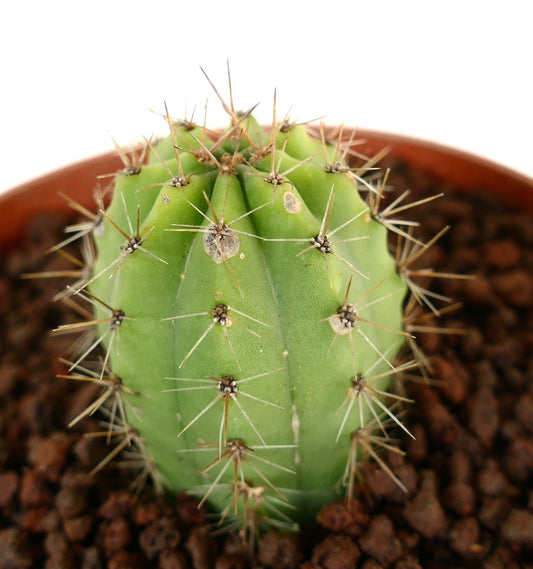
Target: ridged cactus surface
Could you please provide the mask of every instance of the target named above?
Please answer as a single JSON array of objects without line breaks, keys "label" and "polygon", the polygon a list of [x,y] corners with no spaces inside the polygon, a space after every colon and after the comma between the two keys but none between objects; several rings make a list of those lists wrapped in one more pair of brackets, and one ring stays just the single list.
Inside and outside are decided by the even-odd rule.
[{"label": "ridged cactus surface", "polygon": [[389,252],[388,229],[368,204],[379,191],[370,172],[350,169],[345,159],[350,146],[338,131],[329,141],[322,131],[275,121],[265,130],[249,115],[231,113],[231,125],[222,133],[167,118],[172,133],[159,143],[147,143],[149,162],[116,173],[112,201],[92,229],[97,255],[90,274],[74,292],[94,306],[97,334],[91,345],[71,365],[71,371],[85,369],[96,347],[103,348],[99,369],[91,375],[113,392],[113,411],[107,411],[113,436],[123,431],[122,449],[132,445],[158,483],[172,491],[188,490],[221,515],[224,524],[256,527],[269,524],[284,528],[311,517],[322,505],[342,495],[352,496],[361,459],[377,456],[373,442],[389,447],[388,428],[400,424],[390,407],[401,398],[388,393],[397,372],[410,366],[395,359],[406,339],[403,308],[407,290],[406,275]]}]

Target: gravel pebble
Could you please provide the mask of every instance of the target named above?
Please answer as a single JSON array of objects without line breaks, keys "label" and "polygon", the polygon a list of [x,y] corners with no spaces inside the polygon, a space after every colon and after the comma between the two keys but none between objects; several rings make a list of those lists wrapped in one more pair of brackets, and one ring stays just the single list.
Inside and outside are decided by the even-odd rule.
[{"label": "gravel pebble", "polygon": [[180,534],[173,519],[166,517],[162,517],[157,520],[149,524],[139,535],[139,541],[141,548],[148,559],[153,559],[159,555],[164,550],[176,548],[180,542],[181,538]]},{"label": "gravel pebble", "polygon": [[29,545],[24,535],[18,528],[13,527],[10,527],[0,530],[0,569],[28,569],[32,567],[33,563],[33,559],[30,553]]},{"label": "gravel pebble", "polygon": [[297,569],[303,560],[301,549],[300,540],[297,535],[293,534],[270,532],[264,535],[259,545],[258,557],[259,561],[268,567],[276,569]]},{"label": "gravel pebble", "polygon": [[388,567],[402,555],[402,546],[395,533],[395,529],[391,520],[385,515],[379,515],[374,517],[371,521],[367,531],[358,539],[358,543],[362,551],[375,559],[384,567]]},{"label": "gravel pebble", "polygon": [[326,505],[317,515],[317,522],[325,529],[333,533],[344,533],[353,537],[358,537],[369,523],[369,516],[368,511],[364,504],[359,500],[353,500],[349,503],[343,500]]},{"label": "gravel pebble", "polygon": [[326,538],[313,548],[311,561],[314,565],[324,569],[352,569],[356,566],[361,554],[359,549],[355,543],[347,536],[337,535],[333,535]]},{"label": "gravel pebble", "polygon": [[450,531],[450,547],[462,557],[467,558],[478,557],[483,552],[478,543],[480,535],[480,529],[477,519],[473,517],[465,517],[454,523]]},{"label": "gravel pebble", "polygon": [[522,509],[513,509],[503,524],[501,531],[502,536],[506,541],[513,542],[523,545],[533,546],[533,514],[529,511]]},{"label": "gravel pebble", "polygon": [[19,484],[19,478],[16,472],[8,471],[0,474],[0,508],[7,508],[11,504],[15,497],[17,493]]},{"label": "gravel pebble", "polygon": [[438,497],[436,485],[436,474],[432,471],[422,471],[421,476],[420,490],[414,498],[405,505],[403,515],[407,522],[415,529],[426,537],[433,537],[440,533],[446,526],[446,516]]}]

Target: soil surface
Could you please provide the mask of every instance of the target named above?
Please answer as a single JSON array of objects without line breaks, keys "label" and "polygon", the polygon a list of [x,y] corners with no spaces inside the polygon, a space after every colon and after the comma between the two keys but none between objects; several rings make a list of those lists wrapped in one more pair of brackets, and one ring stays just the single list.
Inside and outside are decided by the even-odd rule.
[{"label": "soil surface", "polygon": [[467,198],[423,174],[394,163],[391,185],[412,190],[412,200],[444,191],[447,196],[413,210],[409,215],[423,222],[426,241],[447,225],[453,226],[420,260],[420,267],[477,276],[472,280],[436,279],[431,288],[463,304],[439,318],[422,321],[424,326],[442,326],[455,334],[416,333],[427,356],[431,356],[431,383],[419,378],[402,386],[413,400],[404,421],[417,440],[401,436],[405,457],[393,452],[382,457],[410,492],[404,494],[376,464],[370,464],[351,504],[341,501],[327,506],[301,535],[265,534],[252,557],[236,536],[212,536],[206,514],[186,495],[162,500],[147,487],[139,498],[128,488],[135,475],[129,470],[109,466],[93,477],[88,472],[109,452],[102,437],[88,437],[87,433],[102,430],[95,415],[69,429],[66,425],[96,397],[96,386],[56,378],[66,370],[56,356],[67,351],[72,338],[50,335],[50,329],[72,318],[69,308],[51,299],[63,284],[56,279],[21,280],[21,273],[56,270],[70,266],[61,256],[43,256],[43,251],[60,239],[60,230],[68,220],[51,216],[34,220],[17,252],[0,252],[0,569],[210,569],[269,567],[281,569],[437,569],[462,568],[507,569],[533,568],[533,214],[511,209],[481,191]]}]

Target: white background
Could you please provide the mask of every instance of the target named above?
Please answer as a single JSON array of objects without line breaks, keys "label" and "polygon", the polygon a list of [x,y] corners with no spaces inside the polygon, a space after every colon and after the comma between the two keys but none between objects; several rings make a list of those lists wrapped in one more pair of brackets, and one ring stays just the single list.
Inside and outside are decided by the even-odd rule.
[{"label": "white background", "polygon": [[230,62],[236,107],[242,110],[260,102],[256,113],[261,121],[270,121],[274,86],[278,94],[278,115],[291,111],[291,118],[303,121],[325,115],[327,121],[414,135],[474,152],[533,176],[533,62],[532,1],[433,0],[361,1],[265,1],[153,0],[33,1],[3,2],[0,11],[0,191],[68,163],[112,148],[111,135],[122,145],[166,130],[160,114],[165,100],[174,119],[195,110],[195,119],[201,123],[207,98],[209,124],[222,127],[226,121],[221,107],[198,66],[202,66],[223,93],[227,95],[226,60]]}]

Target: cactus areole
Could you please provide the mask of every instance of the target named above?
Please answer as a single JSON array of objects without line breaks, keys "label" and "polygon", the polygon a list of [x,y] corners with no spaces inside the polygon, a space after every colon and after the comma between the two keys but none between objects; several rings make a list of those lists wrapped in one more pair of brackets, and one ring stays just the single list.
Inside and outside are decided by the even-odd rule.
[{"label": "cactus areole", "polygon": [[313,516],[327,502],[353,493],[361,459],[377,456],[375,441],[387,448],[388,427],[400,424],[390,407],[401,398],[388,393],[399,370],[406,368],[395,359],[406,338],[403,310],[408,284],[389,250],[387,227],[369,206],[369,196],[378,194],[379,178],[369,167],[349,168],[346,158],[350,145],[339,130],[328,139],[321,130],[275,121],[266,130],[250,115],[230,112],[230,128],[220,133],[167,117],[171,132],[167,139],[145,146],[150,159],[114,174],[112,200],[90,229],[97,253],[90,273],[74,293],[94,305],[96,338],[71,367],[71,371],[90,368],[92,376],[114,393],[107,414],[111,439],[135,456],[162,487],[172,492],[186,491],[198,497],[201,504],[220,514],[222,526],[250,529],[266,525],[285,529]]}]

